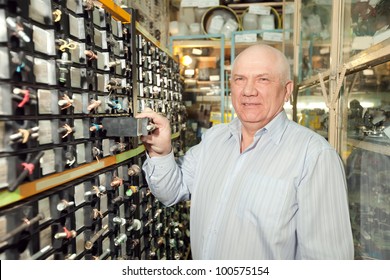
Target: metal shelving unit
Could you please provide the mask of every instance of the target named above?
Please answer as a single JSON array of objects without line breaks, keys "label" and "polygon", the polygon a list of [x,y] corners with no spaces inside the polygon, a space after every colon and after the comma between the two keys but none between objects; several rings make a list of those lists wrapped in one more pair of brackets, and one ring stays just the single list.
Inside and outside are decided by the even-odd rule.
[{"label": "metal shelving unit", "polygon": [[[388,77],[390,66],[390,39],[385,37],[381,42],[361,48],[356,42],[360,40],[368,41],[379,33],[363,34],[354,31],[360,24],[368,24],[367,18],[376,16],[370,14],[359,20],[352,14],[357,5],[371,5],[367,3],[351,3],[351,1],[338,0],[323,4],[323,11],[328,11],[332,24],[326,27],[330,32],[330,43],[329,47],[322,41],[314,41],[309,44],[301,37],[295,41],[297,53],[295,57],[295,75],[302,78],[296,86],[296,100],[304,109],[298,121],[326,137],[339,153],[345,164],[350,206],[350,213],[355,245],[355,259],[390,259],[390,247],[388,242],[390,234],[390,194],[389,190],[390,178],[387,174],[390,166],[390,101],[390,81]],[[296,1],[300,11],[308,7],[306,1]],[[310,64],[308,76],[302,76],[301,69]],[[302,18],[297,19],[296,30],[302,30]],[[384,0],[374,5],[387,5]],[[378,14],[382,11],[370,6]],[[305,13],[298,13],[303,17]]]}]

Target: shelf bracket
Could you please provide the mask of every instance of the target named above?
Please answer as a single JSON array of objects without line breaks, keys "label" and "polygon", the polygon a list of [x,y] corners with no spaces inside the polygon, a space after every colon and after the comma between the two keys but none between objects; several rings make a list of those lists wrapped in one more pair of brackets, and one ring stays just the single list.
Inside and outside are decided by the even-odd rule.
[{"label": "shelf bracket", "polygon": [[322,73],[318,73],[318,77],[320,84],[322,93],[325,100],[325,103],[327,107],[331,110],[335,110],[337,103],[338,100],[340,96],[340,92],[347,70],[347,66],[348,65],[344,64],[342,69],[339,74],[329,76],[329,80],[334,79],[336,79],[336,87],[335,91],[328,94],[325,86],[324,79]]},{"label": "shelf bracket", "polygon": [[102,4],[102,8],[104,9],[111,14],[114,19],[122,22],[123,23],[127,23],[127,24],[131,23],[131,15],[122,8],[116,4],[111,0],[97,0]]}]

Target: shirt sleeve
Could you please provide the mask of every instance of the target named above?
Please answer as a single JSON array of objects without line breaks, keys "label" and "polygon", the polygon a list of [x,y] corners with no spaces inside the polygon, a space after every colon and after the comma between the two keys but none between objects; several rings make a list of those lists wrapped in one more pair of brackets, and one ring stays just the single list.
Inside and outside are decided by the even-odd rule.
[{"label": "shirt sleeve", "polygon": [[328,148],[316,153],[315,156],[308,156],[306,165],[300,185],[297,191],[298,199],[297,226],[297,240],[298,244],[297,253],[299,259],[354,259],[354,251],[352,233],[349,215],[347,192],[347,188],[344,169],[342,162],[337,153],[332,149]]},{"label": "shirt sleeve", "polygon": [[172,150],[168,155],[161,157],[151,157],[147,154],[147,158],[142,166],[145,173],[147,182],[151,191],[156,198],[166,206],[170,206],[182,201],[190,199],[196,165],[197,161],[196,152],[199,148],[195,146],[188,151],[183,157],[181,157],[176,161]]}]

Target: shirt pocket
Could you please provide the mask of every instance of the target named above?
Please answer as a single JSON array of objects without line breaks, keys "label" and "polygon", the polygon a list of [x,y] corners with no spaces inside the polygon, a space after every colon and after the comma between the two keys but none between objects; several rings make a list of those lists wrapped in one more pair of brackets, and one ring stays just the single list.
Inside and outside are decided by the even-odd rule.
[{"label": "shirt pocket", "polygon": [[236,212],[237,216],[245,221],[248,221],[256,227],[262,228],[268,230],[274,229],[276,230],[282,214],[288,210],[286,204],[288,196],[293,194],[291,193],[293,183],[286,180],[262,175],[257,173],[251,173],[240,183],[244,182],[244,186],[238,196]]}]

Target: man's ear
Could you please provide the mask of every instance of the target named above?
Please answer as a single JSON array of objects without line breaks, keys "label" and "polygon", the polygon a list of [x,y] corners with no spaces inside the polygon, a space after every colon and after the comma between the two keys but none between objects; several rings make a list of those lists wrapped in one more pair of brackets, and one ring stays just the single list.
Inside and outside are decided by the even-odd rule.
[{"label": "man's ear", "polygon": [[290,80],[286,83],[285,88],[285,94],[284,98],[285,102],[288,102],[292,93],[294,88],[293,81]]}]

